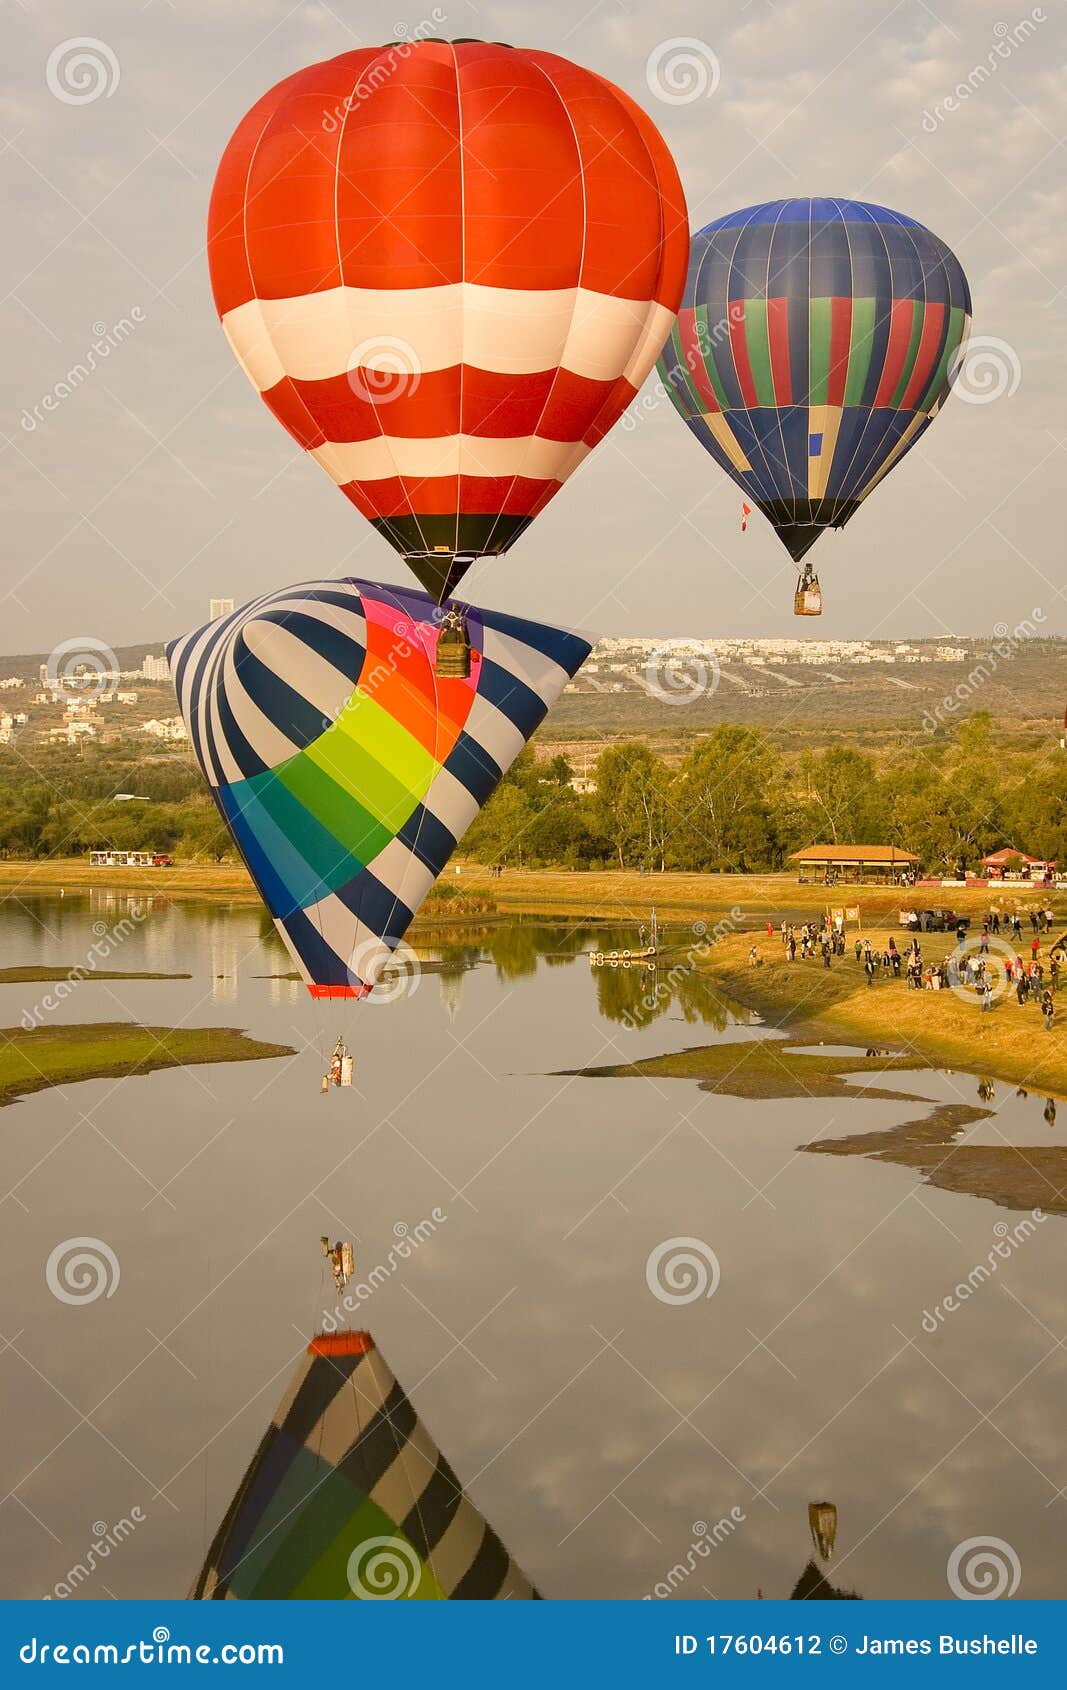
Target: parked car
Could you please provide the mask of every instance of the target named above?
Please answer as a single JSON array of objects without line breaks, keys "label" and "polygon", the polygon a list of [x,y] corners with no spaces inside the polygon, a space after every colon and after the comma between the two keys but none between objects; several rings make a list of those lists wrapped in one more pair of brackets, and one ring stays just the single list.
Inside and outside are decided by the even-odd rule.
[{"label": "parked car", "polygon": [[943,907],[934,907],[918,910],[900,910],[898,919],[900,926],[911,931],[934,932],[951,932],[970,927],[970,918],[958,915],[950,909]]}]

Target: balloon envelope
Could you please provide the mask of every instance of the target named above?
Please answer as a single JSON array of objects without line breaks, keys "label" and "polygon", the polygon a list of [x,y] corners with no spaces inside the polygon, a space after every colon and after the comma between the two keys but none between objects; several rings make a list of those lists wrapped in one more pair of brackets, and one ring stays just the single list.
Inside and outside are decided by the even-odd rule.
[{"label": "balloon envelope", "polygon": [[190,1594],[190,1599],[403,1599],[535,1599],[538,1594],[468,1497],[368,1333],[344,1331],[312,1340],[221,1524]]},{"label": "balloon envelope", "polygon": [[609,81],[554,54],[480,42],[412,41],[350,52],[299,71],[268,92],[240,123],[219,164],[209,213],[208,254],[215,299],[231,348],[272,412],[439,598],[451,591],[474,556],[505,552],[626,408],[664,344],[681,292],[689,246],[684,197],[670,153],[649,117]]},{"label": "balloon envelope", "polygon": [[671,397],[695,437],[771,522],[794,559],[800,560],[826,526],[842,527],[879,481],[920,438],[948,393],[955,355],[968,329],[971,307],[968,283],[959,262],[945,243],[913,219],[878,206],[845,199],[791,199],[753,206],[718,219],[694,236],[681,309],[658,367]]},{"label": "balloon envelope", "polygon": [[189,737],[217,805],[312,996],[362,996],[369,992],[467,828],[566,684],[589,654],[590,641],[567,631],[498,613],[466,608],[472,659],[469,679],[441,679],[434,673],[439,613],[428,594],[350,579],[314,581],[263,597],[167,646],[172,676]]}]

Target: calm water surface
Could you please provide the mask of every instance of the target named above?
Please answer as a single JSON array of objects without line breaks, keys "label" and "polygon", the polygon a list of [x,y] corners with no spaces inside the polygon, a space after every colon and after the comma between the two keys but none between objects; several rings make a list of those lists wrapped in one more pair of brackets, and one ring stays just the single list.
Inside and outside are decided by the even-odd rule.
[{"label": "calm water surface", "polygon": [[[1003,1538],[1021,1564],[1020,1596],[1062,1596],[1060,1552],[1067,1515],[1063,1425],[1067,1224],[1053,1218],[1014,1239],[1021,1215],[925,1187],[905,1168],[796,1152],[817,1135],[885,1129],[919,1112],[913,1105],[848,1098],[757,1103],[703,1094],[691,1081],[579,1079],[558,1072],[721,1040],[771,1036],[688,978],[655,998],[656,976],[590,969],[583,948],[636,943],[635,932],[518,923],[427,952],[475,967],[426,976],[394,1002],[320,1011],[282,974],[289,964],[254,908],[135,901],[104,892],[0,904],[0,965],[80,962],[100,925],[138,915],[110,966],[189,971],[190,981],[84,983],[46,1022],[139,1019],[163,1026],[233,1025],[297,1049],[291,1059],[180,1070],[43,1092],[3,1111],[2,1354],[2,1595],[45,1596],[86,1554],[96,1532],[140,1510],[145,1519],[81,1593],[145,1598],[183,1594],[328,1297],[320,1280],[319,1234],[355,1237],[360,1272],[389,1264],[360,1314],[475,1501],[546,1596],[638,1598],[669,1578],[678,1596],[787,1596],[808,1560],[807,1503],[832,1499],[841,1519],[831,1578],[867,1597],[942,1597],[950,1552],[967,1538]],[[121,1266],[112,1296],[66,1305],[49,1291],[44,1265],[59,1242],[102,1239]],[[719,1263],[715,1294],[665,1302],[648,1287],[649,1256],[669,1240],[697,1240]],[[971,1130],[975,1142],[1064,1143],[1063,1124],[1043,1120],[1043,1101],[997,1086],[994,1120]],[[344,1029],[356,1050],[358,1089],[319,1096],[323,1049]],[[978,1102],[973,1077],[921,1073],[913,1090],[931,1100]],[[49,988],[0,986],[0,1026],[15,1026]],[[954,1314],[942,1302],[1000,1243],[1003,1255]],[[722,1519],[731,1522],[707,1557],[691,1550]],[[393,1247],[438,1212],[405,1262]]]}]

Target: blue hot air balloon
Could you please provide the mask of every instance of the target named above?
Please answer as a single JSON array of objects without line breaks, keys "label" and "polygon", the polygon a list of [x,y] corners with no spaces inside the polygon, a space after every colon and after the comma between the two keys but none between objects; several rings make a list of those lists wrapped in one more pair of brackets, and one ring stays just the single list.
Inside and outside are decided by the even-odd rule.
[{"label": "blue hot air balloon", "polygon": [[[693,434],[771,523],[798,564],[825,528],[844,526],[879,481],[919,439],[939,409],[948,391],[971,314],[970,291],[959,261],[943,241],[909,216],[860,201],[805,197],[752,206],[717,219],[694,236],[682,307],[658,366],[673,401]],[[796,597],[797,614],[817,614],[822,605],[817,581],[806,563]]]}]

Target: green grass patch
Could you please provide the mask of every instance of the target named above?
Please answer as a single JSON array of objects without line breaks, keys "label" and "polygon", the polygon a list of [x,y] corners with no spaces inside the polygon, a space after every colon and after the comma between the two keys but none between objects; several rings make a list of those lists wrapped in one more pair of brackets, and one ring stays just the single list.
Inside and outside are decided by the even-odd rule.
[{"label": "green grass patch", "polygon": [[90,968],[85,965],[72,965],[67,967],[35,966],[0,967],[0,984],[49,983],[64,981],[80,982],[98,980],[183,980],[192,978],[191,974],[162,972],[118,971]]},{"label": "green grass patch", "polygon": [[85,1080],[136,1075],[170,1067],[263,1059],[294,1054],[292,1047],[250,1039],[242,1030],[227,1028],[175,1028],[144,1026],[133,1023],[102,1023],[40,1028],[28,1032],[21,1028],[0,1029],[0,1107],[35,1091]]}]

